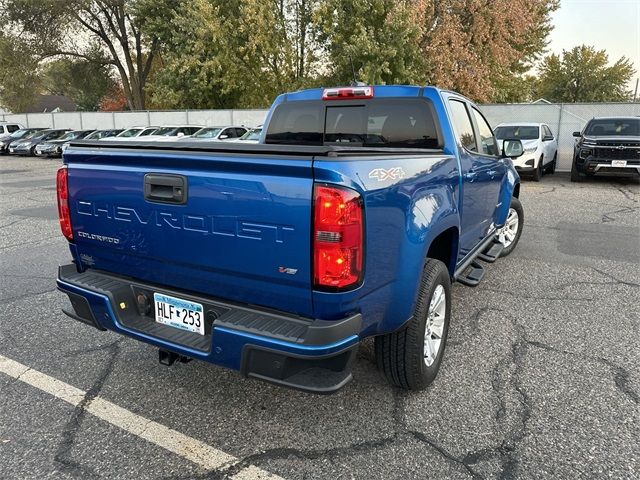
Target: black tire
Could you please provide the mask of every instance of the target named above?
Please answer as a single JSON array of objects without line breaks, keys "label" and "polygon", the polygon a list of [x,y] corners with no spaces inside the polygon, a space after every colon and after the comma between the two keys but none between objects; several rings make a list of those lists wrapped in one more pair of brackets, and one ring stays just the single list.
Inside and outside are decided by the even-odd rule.
[{"label": "black tire", "polygon": [[583,178],[583,175],[578,171],[574,161],[572,165],[570,178],[571,182],[582,182]]},{"label": "black tire", "polygon": [[[436,377],[440,367],[446,345],[451,311],[451,285],[449,273],[444,263],[438,260],[428,258],[424,266],[415,309],[412,319],[400,330],[392,333],[379,336],[375,338],[375,354],[378,367],[384,374],[389,383],[407,390],[422,390],[432,383]],[[429,308],[434,292],[438,285],[442,285],[445,295],[445,316],[440,345],[433,363],[428,366],[425,362],[424,348],[425,344],[425,331]]]},{"label": "black tire", "polygon": [[546,170],[546,173],[553,174],[555,173],[557,165],[557,151],[552,161],[549,165]]},{"label": "black tire", "polygon": [[537,182],[541,180],[543,173],[543,158],[542,156],[539,160],[537,167],[534,171],[533,176],[533,180]]},{"label": "black tire", "polygon": [[518,198],[512,197],[510,208],[514,209],[518,216],[518,226],[516,234],[514,239],[509,246],[507,246],[501,251],[500,257],[505,257],[512,253],[516,247],[518,243],[522,233],[524,224],[524,211],[521,203]]},{"label": "black tire", "polygon": [[35,145],[33,148],[32,146],[29,150],[28,156],[36,156],[35,151]]}]

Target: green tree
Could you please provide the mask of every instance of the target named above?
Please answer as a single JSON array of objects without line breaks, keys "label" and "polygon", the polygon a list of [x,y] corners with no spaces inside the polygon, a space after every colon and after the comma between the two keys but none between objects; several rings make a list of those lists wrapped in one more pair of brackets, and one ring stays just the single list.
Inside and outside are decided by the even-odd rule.
[{"label": "green tree", "polygon": [[29,46],[18,39],[0,32],[0,105],[13,112],[22,112],[35,103],[41,83],[38,71],[38,59],[34,57]]},{"label": "green tree", "polygon": [[219,0],[192,0],[176,11],[170,22],[174,27],[173,31],[160,33],[167,46],[167,53],[162,56],[162,65],[152,85],[154,104],[166,107],[196,108],[257,107],[267,106],[279,93],[307,85],[315,67],[314,31],[311,24],[311,16],[316,0],[245,0],[241,2],[230,2]]},{"label": "green tree", "polygon": [[315,18],[320,32],[320,40],[328,70],[325,75],[326,81],[335,84],[349,84],[353,79],[353,70],[355,70],[357,79],[369,84],[424,83],[425,77],[425,65],[419,43],[421,30],[414,15],[413,2],[402,0],[323,0],[315,14]]},{"label": "green tree", "polygon": [[44,89],[51,94],[64,95],[72,99],[76,104],[79,110],[92,111],[97,110],[103,97],[108,94],[116,88],[116,82],[113,78],[108,59],[101,55],[100,50],[96,47],[92,61],[82,58],[72,58],[64,57],[47,63],[43,68],[43,79]]},{"label": "green tree", "polygon": [[148,33],[147,25],[156,25],[160,18],[167,17],[177,2],[169,0],[4,0],[2,5],[8,28],[14,32],[42,58],[55,57],[74,57],[94,61],[91,50],[94,43],[86,40],[93,40],[99,45],[118,75],[130,109],[144,109],[146,100],[146,86],[154,59],[161,49],[160,39]]},{"label": "green tree", "polygon": [[631,93],[628,89],[629,82],[635,73],[631,60],[622,57],[610,66],[608,56],[604,50],[599,51],[590,46],[583,45],[563,52],[561,56],[553,54],[544,58],[539,67],[539,78],[537,88],[537,95],[553,102],[607,102],[626,101],[630,99]]}]

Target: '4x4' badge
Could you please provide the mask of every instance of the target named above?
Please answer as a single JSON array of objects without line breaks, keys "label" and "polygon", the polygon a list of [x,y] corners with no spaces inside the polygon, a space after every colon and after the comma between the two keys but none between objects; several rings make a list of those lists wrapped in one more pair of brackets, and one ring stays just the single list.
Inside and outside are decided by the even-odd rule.
[{"label": "'4x4' badge", "polygon": [[391,180],[395,180],[404,178],[405,173],[401,167],[395,167],[389,169],[377,168],[368,173],[370,174],[367,176],[372,179],[376,179],[379,181]]}]

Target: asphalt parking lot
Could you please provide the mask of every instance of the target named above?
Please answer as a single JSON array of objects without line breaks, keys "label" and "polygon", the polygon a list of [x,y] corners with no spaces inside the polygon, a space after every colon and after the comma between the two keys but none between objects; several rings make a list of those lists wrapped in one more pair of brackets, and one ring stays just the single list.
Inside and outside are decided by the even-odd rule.
[{"label": "asphalt parking lot", "polygon": [[546,175],[541,183],[523,182],[521,197],[525,210],[525,230],[516,252],[490,266],[482,284],[475,289],[454,285],[453,321],[443,366],[435,383],[424,393],[405,393],[387,385],[375,368],[371,341],[361,348],[354,374],[355,380],[338,394],[323,398],[244,379],[235,373],[195,361],[168,368],[158,364],[155,348],[108,332],[100,332],[72,320],[59,312],[67,299],[55,290],[56,267],[70,258],[58,225],[54,179],[60,160],[0,157],[0,478],[272,478],[297,479],[556,478],[637,478],[640,471],[640,348],[640,186],[633,182],[597,180],[571,185],[567,174]]}]

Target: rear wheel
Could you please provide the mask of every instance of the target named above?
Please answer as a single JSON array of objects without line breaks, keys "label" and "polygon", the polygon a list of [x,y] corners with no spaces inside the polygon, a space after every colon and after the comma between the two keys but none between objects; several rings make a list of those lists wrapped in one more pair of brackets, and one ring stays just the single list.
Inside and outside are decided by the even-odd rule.
[{"label": "rear wheel", "polygon": [[444,352],[447,339],[451,309],[450,278],[446,266],[439,260],[427,259],[424,267],[414,314],[408,324],[399,331],[375,337],[375,350],[378,367],[391,384],[407,390],[422,390],[432,383],[438,373]]},{"label": "rear wheel", "polygon": [[539,182],[540,181],[543,174],[543,157],[540,157],[539,161],[535,170],[533,174],[533,180],[537,182]]},{"label": "rear wheel", "polygon": [[502,257],[508,256],[516,247],[521,235],[524,223],[524,214],[522,206],[518,198],[512,197],[510,208],[505,225],[497,231],[496,236],[497,239],[504,247],[500,255]]}]

